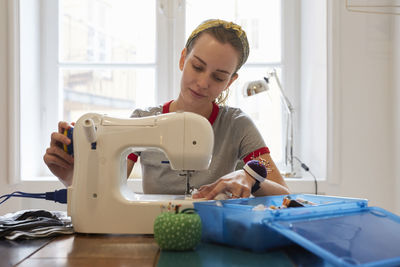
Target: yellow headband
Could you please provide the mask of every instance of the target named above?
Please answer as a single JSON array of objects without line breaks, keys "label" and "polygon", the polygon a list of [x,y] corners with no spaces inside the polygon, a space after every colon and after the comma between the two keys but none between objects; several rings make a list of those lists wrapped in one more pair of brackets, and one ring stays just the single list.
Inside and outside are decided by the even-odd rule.
[{"label": "yellow headband", "polygon": [[203,22],[192,32],[187,41],[185,46],[187,49],[192,42],[199,34],[208,29],[220,27],[222,27],[228,30],[230,30],[234,32],[240,41],[242,45],[242,57],[237,68],[238,69],[246,62],[249,55],[249,45],[245,31],[238,25],[232,22],[228,22],[223,20],[216,19],[212,19]]}]

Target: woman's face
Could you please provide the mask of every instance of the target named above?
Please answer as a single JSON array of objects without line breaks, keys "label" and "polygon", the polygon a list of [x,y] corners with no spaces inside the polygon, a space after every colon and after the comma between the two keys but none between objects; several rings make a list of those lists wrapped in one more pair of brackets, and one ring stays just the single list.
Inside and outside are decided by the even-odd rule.
[{"label": "woman's face", "polygon": [[234,80],[236,80],[238,75],[234,73],[239,61],[239,56],[237,51],[228,43],[223,44],[219,42],[209,34],[203,32],[196,41],[189,55],[185,48],[182,52],[181,57],[179,62],[182,73],[180,98],[182,97],[186,105],[190,105],[193,107],[200,106],[204,107],[204,104],[208,104],[215,100],[220,95],[222,91],[227,89]]}]

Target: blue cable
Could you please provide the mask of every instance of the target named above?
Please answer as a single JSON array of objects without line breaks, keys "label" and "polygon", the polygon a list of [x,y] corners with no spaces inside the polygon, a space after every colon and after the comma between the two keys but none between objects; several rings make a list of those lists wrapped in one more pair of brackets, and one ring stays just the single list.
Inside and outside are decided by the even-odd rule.
[{"label": "blue cable", "polygon": [[0,196],[0,204],[1,204],[8,200],[9,198],[14,197],[33,198],[49,200],[52,200],[59,203],[66,204],[67,202],[67,189],[59,189],[61,190],[56,190],[51,192],[41,193],[29,193],[18,191],[13,192],[13,193]]},{"label": "blue cable", "polygon": [[48,200],[54,200],[54,202],[63,203],[61,204],[66,204],[67,202],[67,189],[59,189],[61,190],[56,190],[53,192],[46,192],[45,195],[46,195],[45,199]]}]

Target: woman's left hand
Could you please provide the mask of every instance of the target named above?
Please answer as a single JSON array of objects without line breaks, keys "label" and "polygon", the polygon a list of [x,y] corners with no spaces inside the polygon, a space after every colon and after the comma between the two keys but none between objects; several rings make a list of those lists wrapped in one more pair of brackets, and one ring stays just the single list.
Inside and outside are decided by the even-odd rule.
[{"label": "woman's left hand", "polygon": [[228,174],[220,178],[213,183],[208,185],[204,185],[199,188],[198,192],[193,195],[193,198],[204,198],[209,200],[214,198],[221,193],[225,193],[229,198],[245,198],[250,197],[251,193],[251,189],[255,182],[253,178],[247,174],[246,174],[244,170],[239,170]]}]

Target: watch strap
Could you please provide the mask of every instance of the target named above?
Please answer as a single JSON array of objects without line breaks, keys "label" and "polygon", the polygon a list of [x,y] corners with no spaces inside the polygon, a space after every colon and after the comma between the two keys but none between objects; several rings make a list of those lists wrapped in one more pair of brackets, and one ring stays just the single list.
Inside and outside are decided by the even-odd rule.
[{"label": "watch strap", "polygon": [[257,179],[255,183],[252,187],[251,190],[251,192],[252,194],[256,192],[260,187],[260,183]]}]

